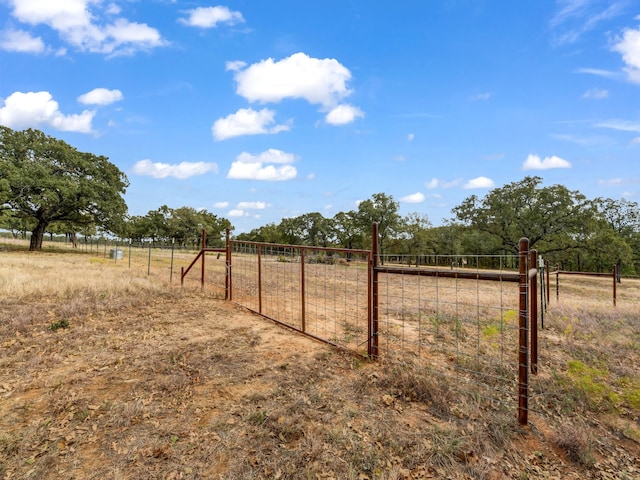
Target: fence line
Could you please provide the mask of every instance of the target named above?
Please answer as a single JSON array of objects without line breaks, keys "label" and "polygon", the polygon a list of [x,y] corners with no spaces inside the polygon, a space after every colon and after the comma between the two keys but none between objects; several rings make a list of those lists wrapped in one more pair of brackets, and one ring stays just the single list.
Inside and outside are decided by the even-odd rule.
[{"label": "fence line", "polygon": [[[620,272],[617,265],[613,265],[611,272],[591,272],[569,271],[560,270],[557,264],[554,271],[548,273],[555,276],[556,300],[559,301],[560,293],[560,275],[566,275],[590,277],[611,278],[612,280],[612,298],[613,306],[617,307],[617,285],[621,280]],[[549,276],[547,276],[547,287],[549,287]],[[547,288],[547,292],[551,289]]]},{"label": "fence line", "polygon": [[[529,250],[528,239],[522,239],[518,256],[457,257],[455,262],[434,257],[435,265],[425,265],[426,257],[409,268],[399,256],[387,259],[386,265],[378,251],[377,224],[372,227],[372,250],[355,250],[228,240],[225,249],[212,250],[225,253],[225,298],[278,323],[335,346],[380,360],[414,365],[441,376],[454,376],[456,384],[485,404],[518,404],[518,421],[524,425],[528,422],[529,370],[535,375],[538,368],[537,323],[537,253]],[[182,282],[192,266],[201,261],[201,289],[204,285],[206,253],[213,251],[203,247],[181,277]],[[479,267],[500,266],[498,271]]]}]

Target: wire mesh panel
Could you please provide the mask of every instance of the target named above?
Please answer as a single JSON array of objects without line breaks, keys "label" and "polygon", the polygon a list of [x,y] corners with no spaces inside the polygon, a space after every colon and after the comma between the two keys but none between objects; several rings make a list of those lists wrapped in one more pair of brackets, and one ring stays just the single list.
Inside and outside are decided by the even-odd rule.
[{"label": "wire mesh panel", "polygon": [[[517,265],[517,257],[460,257],[432,258],[434,265],[413,267],[417,271],[401,273],[380,273],[378,277],[379,307],[379,354],[388,361],[407,363],[444,377],[460,388],[465,389],[484,402],[508,404],[512,405],[517,397],[519,313],[518,296],[518,283],[512,281],[514,271],[506,265]],[[500,268],[492,270],[481,267],[494,265]],[[475,273],[477,278],[468,278],[470,273]],[[396,256],[395,261],[404,260]]]},{"label": "wire mesh panel", "polygon": [[367,350],[369,310],[369,287],[368,254],[356,253],[334,252],[328,257],[324,251],[306,250],[305,255],[304,271],[305,285],[305,326],[308,333],[349,349],[366,354]]},{"label": "wire mesh panel", "polygon": [[295,329],[333,344],[352,350],[367,353],[369,311],[369,252],[301,246],[266,244],[232,241],[232,298],[237,303]]},{"label": "wire mesh panel", "polygon": [[259,277],[258,275],[259,267],[258,246],[253,244],[233,242],[232,247],[233,264],[231,269],[232,274],[233,290],[232,297],[234,301],[254,311],[260,312]]},{"label": "wire mesh panel", "polygon": [[277,320],[299,330],[302,330],[302,305],[301,301],[302,295],[300,264],[300,249],[296,247],[266,245],[261,247],[260,259],[261,263],[261,288],[262,308],[260,312],[264,315]]}]

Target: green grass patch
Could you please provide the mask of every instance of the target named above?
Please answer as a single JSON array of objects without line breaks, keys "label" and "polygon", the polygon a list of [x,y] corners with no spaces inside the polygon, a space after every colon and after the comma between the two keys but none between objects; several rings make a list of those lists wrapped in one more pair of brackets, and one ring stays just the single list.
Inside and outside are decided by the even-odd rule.
[{"label": "green grass patch", "polygon": [[591,367],[578,360],[571,360],[567,362],[567,374],[573,385],[584,397],[589,407],[595,410],[602,410],[609,411],[614,410],[621,400],[620,396],[606,381],[609,376],[609,372],[606,369]]}]

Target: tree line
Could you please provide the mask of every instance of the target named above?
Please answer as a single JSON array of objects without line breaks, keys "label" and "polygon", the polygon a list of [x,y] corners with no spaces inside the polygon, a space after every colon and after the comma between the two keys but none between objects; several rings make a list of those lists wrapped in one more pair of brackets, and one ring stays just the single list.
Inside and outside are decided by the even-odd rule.
[{"label": "tree line", "polygon": [[[636,202],[603,198],[590,199],[561,185],[542,186],[542,177],[528,176],[523,179],[492,190],[482,198],[473,194],[452,210],[453,217],[434,227],[427,215],[416,213],[400,216],[398,203],[390,194],[378,193],[359,203],[356,209],[339,213],[329,218],[314,212],[268,224],[234,237],[239,240],[273,243],[354,249],[371,247],[371,224],[377,221],[381,253],[419,258],[432,255],[516,255],[520,237],[526,237],[544,258],[564,269],[587,271],[609,271],[614,263],[619,265],[625,274],[634,275],[640,273],[640,208]],[[74,236],[111,235],[134,241],[196,243],[204,228],[210,246],[222,245],[226,229],[233,229],[231,222],[210,212],[189,207],[170,208],[164,205],[141,216],[129,216],[123,196],[129,183],[125,175],[105,157],[79,151],[66,143],[33,129],[16,131],[0,126],[0,227],[17,235],[31,232],[30,249],[40,250],[44,233]]]},{"label": "tree line", "polygon": [[405,216],[398,215],[399,205],[390,195],[379,193],[359,204],[357,209],[326,218],[319,213],[311,213],[292,218],[285,218],[278,224],[269,224],[237,236],[240,240],[367,249],[371,247],[371,223],[379,222],[380,250],[382,254],[413,256],[419,262],[419,257],[443,255],[457,256],[478,255],[514,255],[518,253],[519,238],[528,237],[531,246],[553,265],[557,264],[563,269],[583,271],[610,271],[615,263],[628,275],[640,273],[640,207],[636,202],[604,198],[588,199],[580,193],[560,185],[542,186],[542,178],[528,176],[521,180],[492,190],[484,197],[470,196],[452,210],[454,217],[446,221],[440,226],[433,226],[426,215],[411,213]]}]

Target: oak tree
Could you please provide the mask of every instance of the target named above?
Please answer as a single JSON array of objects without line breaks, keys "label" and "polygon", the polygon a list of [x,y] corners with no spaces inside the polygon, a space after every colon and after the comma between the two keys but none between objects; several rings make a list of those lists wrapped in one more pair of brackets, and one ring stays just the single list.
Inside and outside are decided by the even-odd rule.
[{"label": "oak tree", "polygon": [[122,196],[128,186],[127,178],[107,157],[79,151],[61,140],[49,136],[38,130],[15,131],[0,125],[0,171],[2,175],[0,189],[0,203],[15,214],[24,218],[32,219],[35,225],[31,235],[30,250],[42,249],[42,242],[45,231],[52,222],[64,222],[79,227],[93,224],[108,232],[116,233],[128,208]]}]

